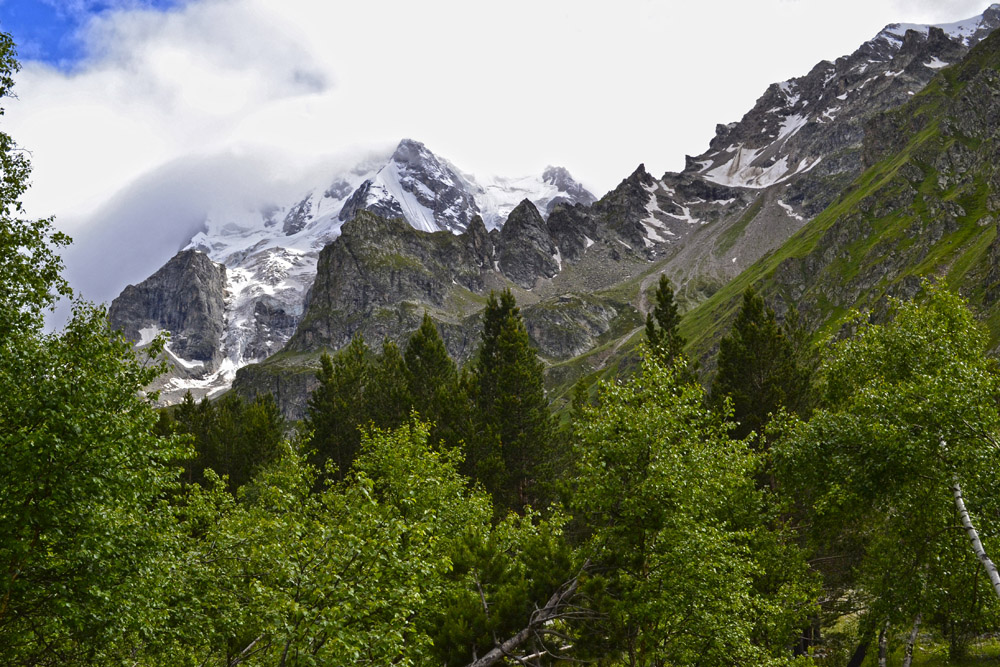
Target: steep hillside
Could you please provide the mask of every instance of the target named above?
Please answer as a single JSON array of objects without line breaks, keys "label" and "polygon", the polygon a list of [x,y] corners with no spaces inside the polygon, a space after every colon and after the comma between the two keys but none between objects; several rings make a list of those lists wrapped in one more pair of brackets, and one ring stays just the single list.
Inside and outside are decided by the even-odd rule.
[{"label": "steep hillside", "polygon": [[1000,209],[1000,147],[998,141],[1000,110],[1000,34],[994,34],[975,47],[959,65],[942,69],[929,85],[901,108],[881,114],[867,123],[862,156],[867,168],[838,199],[777,250],[762,259],[686,317],[683,325],[697,356],[709,353],[736,307],[739,294],[750,284],[757,286],[780,314],[788,304],[795,303],[813,330],[834,333],[845,314],[852,308],[866,308],[879,318],[888,296],[911,297],[919,288],[921,277],[931,277],[966,295],[991,328],[994,345],[1000,340],[1000,268],[1000,242],[997,238],[997,214]]},{"label": "steep hillside", "polygon": [[1000,5],[993,5],[979,17],[940,26],[891,24],[848,56],[818,63],[807,75],[771,85],[739,122],[720,126],[706,153],[688,159],[684,172],[663,175],[661,192],[673,191],[668,201],[660,197],[659,208],[702,220],[664,264],[664,270],[692,305],[776,248],[828,206],[865,168],[862,145],[868,118],[901,105],[922,90],[940,69],[958,61],[1000,24]]}]

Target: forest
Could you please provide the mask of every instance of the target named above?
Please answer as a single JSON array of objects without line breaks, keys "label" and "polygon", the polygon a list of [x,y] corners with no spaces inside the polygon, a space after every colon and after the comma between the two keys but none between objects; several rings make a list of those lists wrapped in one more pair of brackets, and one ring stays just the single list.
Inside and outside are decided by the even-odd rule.
[{"label": "forest", "polygon": [[[324,356],[304,422],[287,424],[271,398],[227,396],[157,411],[145,389],[162,371],[162,338],[138,359],[130,342],[109,327],[104,308],[77,300],[66,328],[47,334],[43,317],[57,299],[73,297],[58,252],[71,241],[47,219],[26,219],[20,202],[31,177],[28,154],[0,131],[0,662],[9,665],[548,665],[561,662],[606,665],[794,665],[930,664],[928,648],[954,665],[985,649],[1000,626],[1000,577],[994,564],[1000,528],[1000,490],[994,463],[1000,444],[1000,376],[986,334],[962,298],[926,279],[917,299],[893,302],[877,321],[860,312],[834,337],[816,342],[792,309],[780,320],[751,288],[719,350],[707,389],[704,370],[686,357],[672,285],[659,280],[640,362],[632,375],[577,386],[571,408],[554,415],[546,398],[539,361],[510,290],[489,295],[478,352],[466,367],[457,367],[429,317],[404,345],[356,338],[340,352]],[[0,33],[0,97],[10,97],[18,65],[11,37]]]}]

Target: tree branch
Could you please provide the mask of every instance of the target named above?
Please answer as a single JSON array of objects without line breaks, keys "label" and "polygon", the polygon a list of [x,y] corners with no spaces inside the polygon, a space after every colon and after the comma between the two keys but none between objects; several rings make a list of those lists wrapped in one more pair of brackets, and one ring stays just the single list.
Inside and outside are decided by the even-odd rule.
[{"label": "tree branch", "polygon": [[468,667],[489,667],[508,657],[512,657],[511,652],[533,636],[537,628],[558,617],[562,607],[574,594],[578,586],[579,580],[579,575],[564,584],[554,593],[543,607],[533,612],[527,626],[512,637],[497,646],[480,658],[469,664]]}]

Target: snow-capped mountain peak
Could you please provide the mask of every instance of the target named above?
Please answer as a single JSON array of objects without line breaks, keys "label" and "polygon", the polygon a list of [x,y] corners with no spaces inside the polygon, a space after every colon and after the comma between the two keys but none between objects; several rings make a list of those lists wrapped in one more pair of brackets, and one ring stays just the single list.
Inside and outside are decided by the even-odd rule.
[{"label": "snow-capped mountain peak", "polygon": [[596,198],[560,167],[549,167],[539,176],[516,178],[490,177],[478,181],[413,139],[402,139],[391,154],[369,158],[317,184],[303,186],[301,198],[285,205],[271,204],[254,210],[214,212],[207,217],[204,230],[195,235],[183,250],[198,250],[226,268],[225,319],[220,347],[223,361],[202,366],[194,373],[181,357],[175,360],[185,370],[166,380],[163,396],[170,401],[190,389],[208,395],[228,387],[239,368],[277,352],[292,335],[303,311],[306,295],[313,282],[320,250],[339,236],[343,225],[363,209],[388,218],[402,218],[419,231],[463,233],[476,215],[482,217],[488,230],[500,227],[517,204],[527,198],[545,215],[558,203],[592,203]]}]

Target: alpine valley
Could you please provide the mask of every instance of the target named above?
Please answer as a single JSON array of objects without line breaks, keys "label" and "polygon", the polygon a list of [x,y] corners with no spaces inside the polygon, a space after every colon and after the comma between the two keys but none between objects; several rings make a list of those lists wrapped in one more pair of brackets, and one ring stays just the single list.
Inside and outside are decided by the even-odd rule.
[{"label": "alpine valley", "polygon": [[339,350],[359,334],[369,341],[405,341],[429,313],[455,360],[469,360],[478,344],[481,313],[490,290],[510,288],[521,307],[531,340],[545,363],[551,400],[561,400],[577,378],[617,368],[639,341],[651,293],[662,273],[671,280],[686,314],[683,327],[692,355],[707,360],[736,310],[741,291],[754,283],[780,316],[795,303],[812,333],[834,332],[852,307],[883,311],[887,295],[911,296],[924,276],[933,276],[969,296],[1000,341],[1000,241],[995,240],[1000,199],[997,135],[1000,112],[1000,34],[1000,4],[979,16],[946,26],[891,24],[848,56],[819,63],[803,76],[771,85],[739,122],[719,125],[705,153],[687,158],[684,171],[653,176],[641,165],[599,200],[561,168],[551,167],[535,178],[475,180],[416,140],[403,139],[393,152],[302,188],[302,197],[240,218],[210,219],[177,255],[142,283],[128,286],[111,304],[109,319],[141,348],[162,331],[171,334],[165,353],[173,368],[157,385],[164,403],[175,403],[189,390],[196,397],[217,395],[231,387],[243,395],[272,392],[286,416],[302,417],[322,351]]}]

